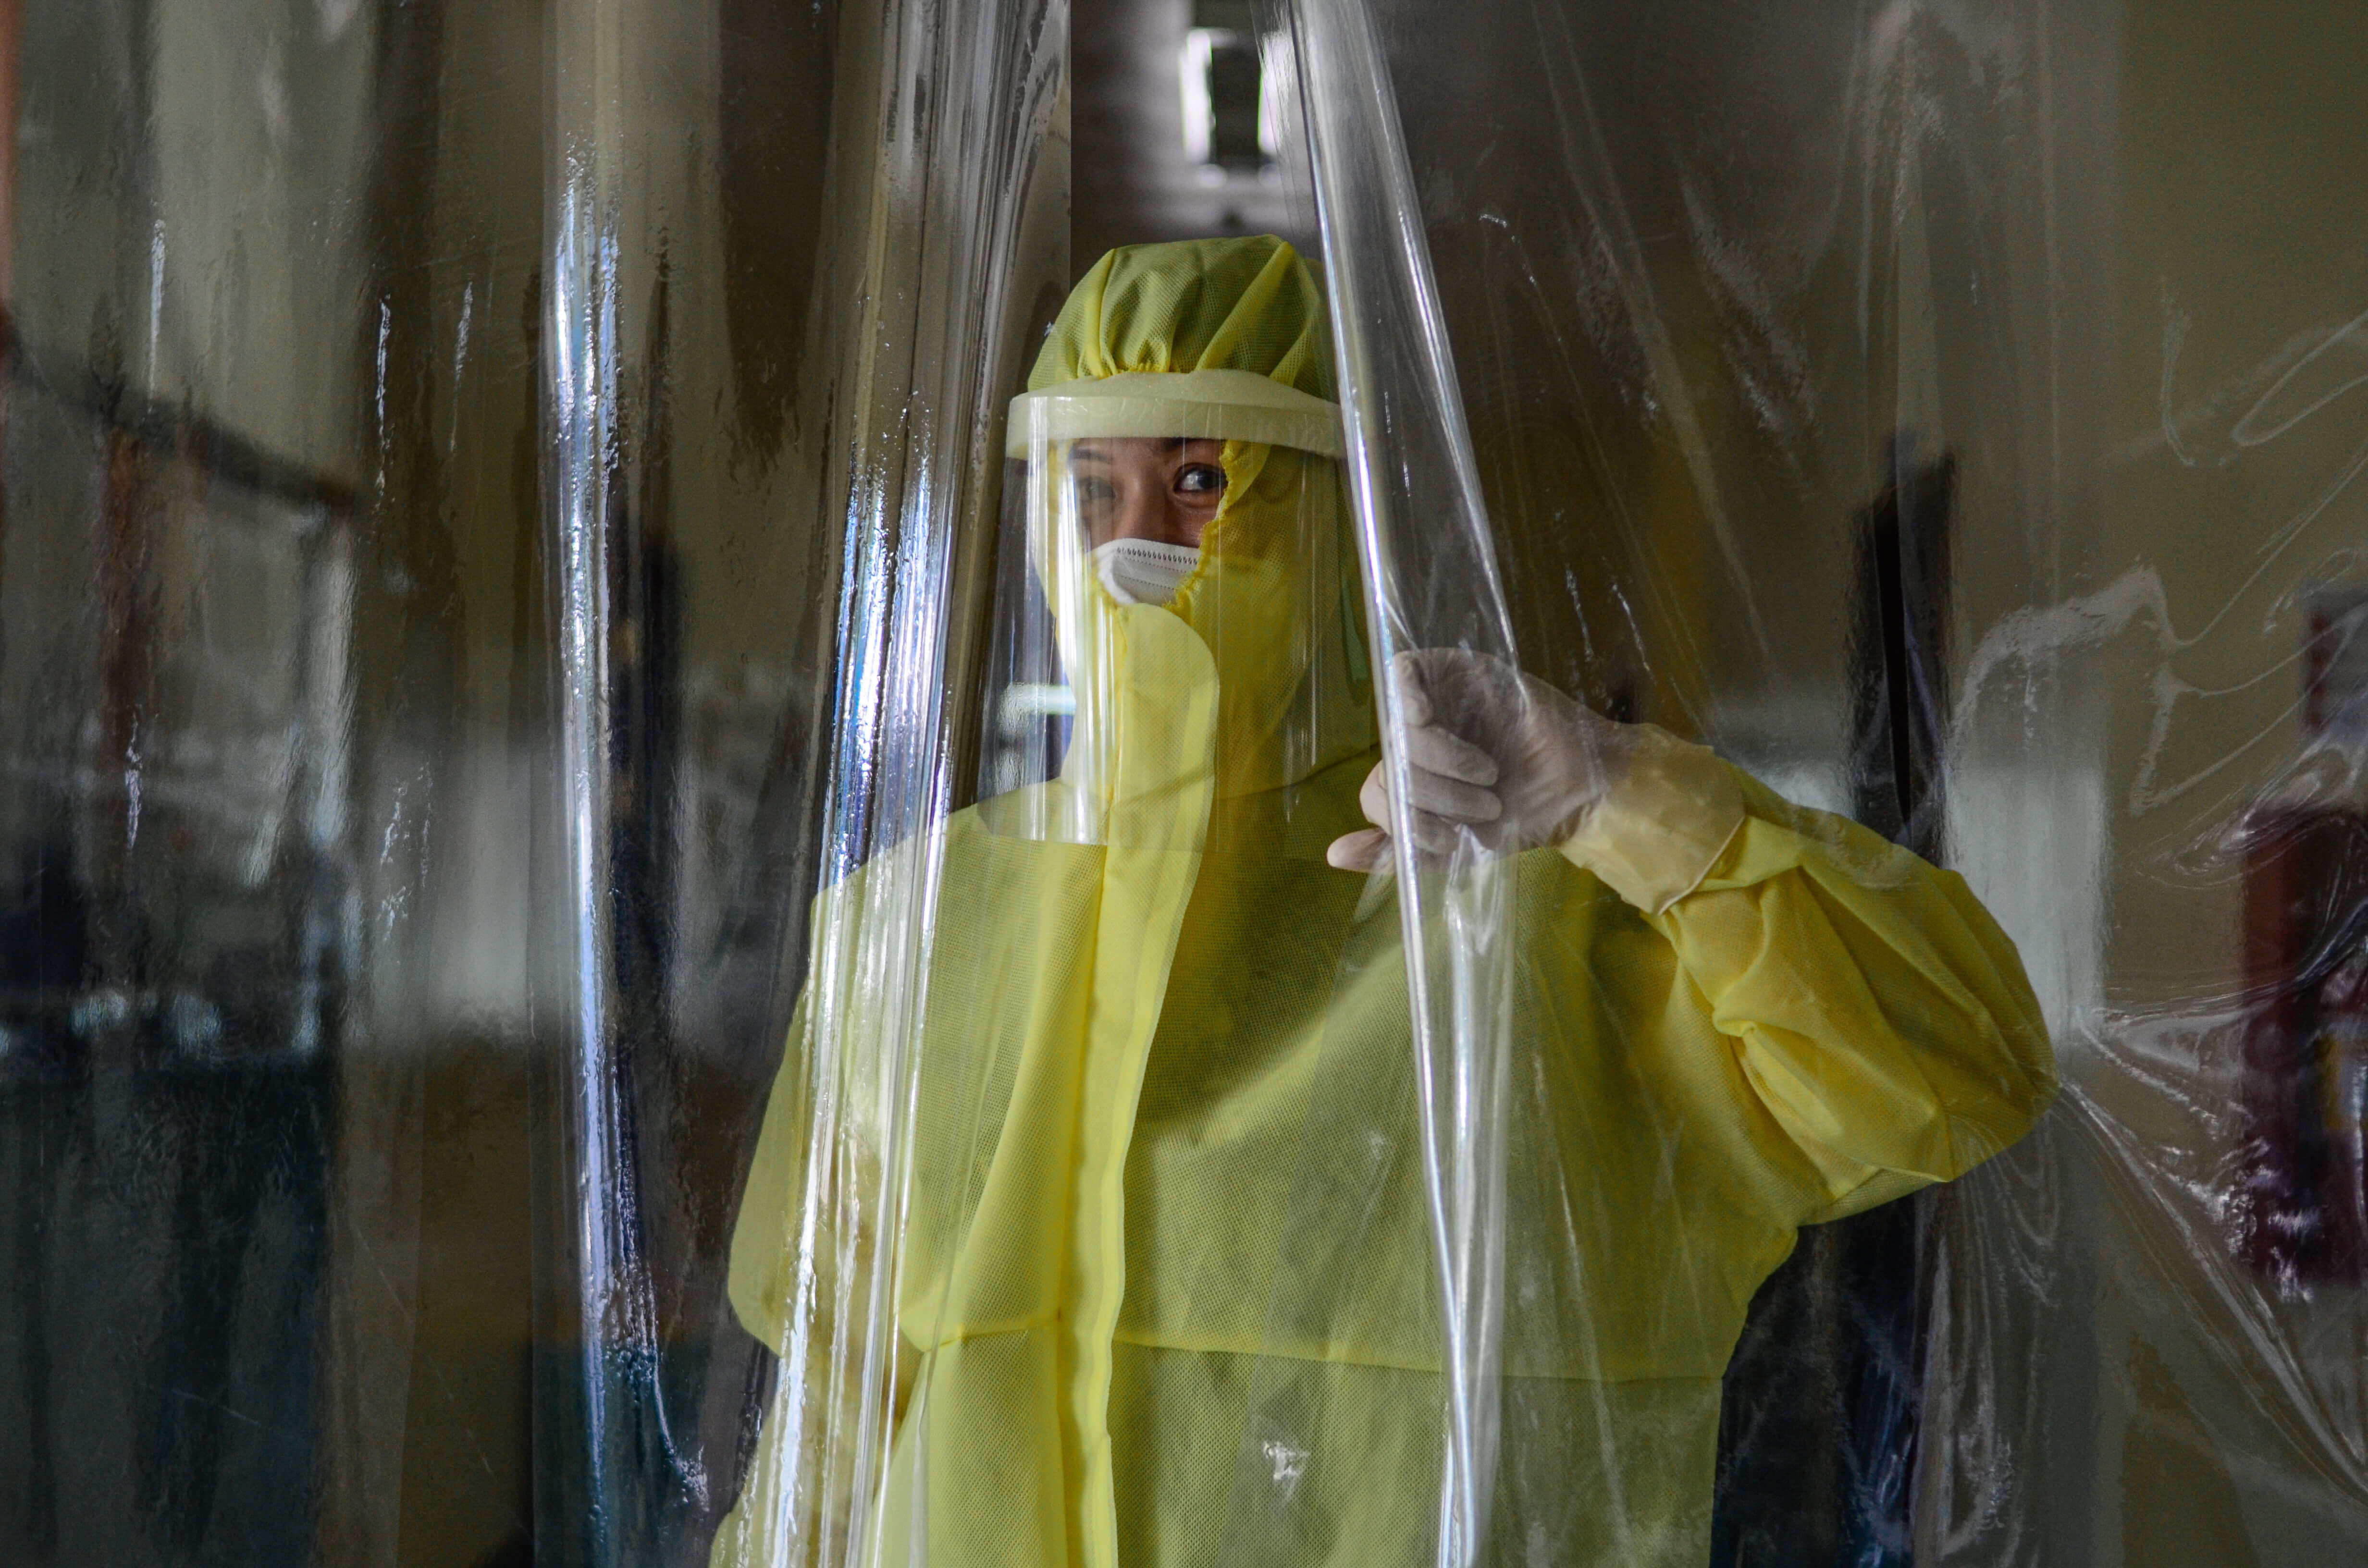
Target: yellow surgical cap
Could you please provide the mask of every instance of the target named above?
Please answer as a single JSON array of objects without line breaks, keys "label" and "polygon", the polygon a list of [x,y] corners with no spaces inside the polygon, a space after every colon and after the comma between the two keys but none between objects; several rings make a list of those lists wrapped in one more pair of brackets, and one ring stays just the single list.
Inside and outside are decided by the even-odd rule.
[{"label": "yellow surgical cap", "polygon": [[1009,429],[1012,456],[1022,456],[1030,437],[1168,437],[1255,441],[1338,457],[1341,448],[1322,290],[1305,262],[1285,240],[1264,235],[1121,247],[1106,255],[1076,286],[1049,334],[1022,396],[1014,402]]}]

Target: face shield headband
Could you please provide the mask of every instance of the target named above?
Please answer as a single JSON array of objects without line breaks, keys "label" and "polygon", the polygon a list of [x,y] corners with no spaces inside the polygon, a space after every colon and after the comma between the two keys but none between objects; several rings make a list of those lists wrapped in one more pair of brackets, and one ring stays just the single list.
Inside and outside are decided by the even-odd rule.
[{"label": "face shield headband", "polygon": [[1035,440],[1066,441],[1099,437],[1167,437],[1244,441],[1290,448],[1338,460],[1344,450],[1339,406],[1256,373],[1227,369],[1204,369],[1187,372],[1134,372],[1068,381],[1022,394],[1011,403],[1007,447],[1008,457],[1026,460]]}]

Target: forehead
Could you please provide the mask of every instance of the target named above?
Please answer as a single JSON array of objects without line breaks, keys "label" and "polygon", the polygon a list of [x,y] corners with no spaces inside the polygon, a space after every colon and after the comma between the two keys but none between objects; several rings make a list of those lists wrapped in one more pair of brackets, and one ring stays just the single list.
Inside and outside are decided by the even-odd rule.
[{"label": "forehead", "polygon": [[1222,450],[1222,441],[1175,437],[1097,437],[1076,440],[1069,447],[1069,460],[1074,463],[1121,464],[1167,461],[1183,455],[1212,459]]}]

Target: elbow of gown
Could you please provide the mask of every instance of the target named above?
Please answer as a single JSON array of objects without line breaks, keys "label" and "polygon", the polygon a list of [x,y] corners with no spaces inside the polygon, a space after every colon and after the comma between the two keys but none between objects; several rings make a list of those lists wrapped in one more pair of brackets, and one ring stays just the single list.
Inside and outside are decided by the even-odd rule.
[{"label": "elbow of gown", "polygon": [[1839,1218],[1967,1171],[2022,1137],[2053,1097],[2057,1083],[2046,1025],[2014,946],[1961,879],[1848,820],[1793,805],[1701,748],[1653,732],[1641,766],[1566,852],[1636,906],[1676,950],[1679,978],[1736,1059],[1728,1081],[1757,1104],[1742,1107],[1770,1168],[1788,1170],[1793,1224]]}]

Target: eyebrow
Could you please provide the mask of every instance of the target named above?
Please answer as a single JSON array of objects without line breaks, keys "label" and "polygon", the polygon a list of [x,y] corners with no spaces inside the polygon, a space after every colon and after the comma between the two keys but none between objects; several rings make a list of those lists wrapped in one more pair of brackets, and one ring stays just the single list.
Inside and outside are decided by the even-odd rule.
[{"label": "eyebrow", "polygon": [[[1073,442],[1069,449],[1070,460],[1088,460],[1105,461],[1114,460],[1112,455],[1099,445],[1098,438],[1083,438]],[[1161,442],[1163,455],[1175,455],[1185,452],[1194,444],[1222,444],[1201,437],[1153,437]]]}]

